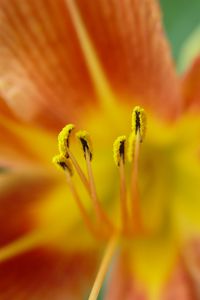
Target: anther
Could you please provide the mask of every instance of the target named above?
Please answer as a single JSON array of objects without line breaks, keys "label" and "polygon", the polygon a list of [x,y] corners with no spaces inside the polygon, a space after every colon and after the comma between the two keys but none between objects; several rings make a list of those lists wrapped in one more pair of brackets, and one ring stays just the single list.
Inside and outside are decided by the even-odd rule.
[{"label": "anther", "polygon": [[71,177],[73,174],[73,170],[72,165],[70,160],[66,158],[67,157],[62,154],[58,154],[53,157],[52,161],[54,164],[59,170],[66,171],[68,172]]},{"label": "anther", "polygon": [[135,137],[138,133],[140,137],[140,142],[142,142],[145,136],[146,130],[146,125],[147,121],[146,120],[146,114],[144,110],[144,109],[139,106],[137,106],[133,109],[132,116],[132,128],[133,132],[135,135]]},{"label": "anther", "polygon": [[140,146],[144,139],[146,131],[146,115],[144,109],[138,106],[137,106],[133,109],[132,118],[132,132],[129,137],[129,144],[128,157],[131,162],[133,160],[132,166],[131,183],[132,210],[134,228],[137,232],[143,230],[142,217],[141,215],[140,200],[138,181],[139,158]]},{"label": "anther", "polygon": [[113,148],[113,152],[114,160],[116,164],[119,168],[120,182],[120,207],[122,222],[122,232],[126,232],[128,228],[128,215],[127,198],[126,185],[125,172],[125,168],[126,148],[126,136],[120,136],[114,141]]},{"label": "anther", "polygon": [[136,139],[135,132],[132,131],[129,136],[128,140],[128,144],[127,157],[130,163],[132,160],[134,155],[135,147]]},{"label": "anther", "polygon": [[63,155],[67,157],[68,157],[68,153],[69,143],[70,135],[72,131],[75,127],[73,124],[69,124],[65,126],[60,132],[58,136],[58,144],[59,152]]},{"label": "anther", "polygon": [[83,130],[83,131],[76,132],[78,133],[76,135],[79,140],[80,140],[84,154],[85,160],[86,158],[87,152],[89,155],[90,160],[92,160],[92,145],[89,133],[87,131]]},{"label": "anther", "polygon": [[117,166],[120,166],[120,162],[125,163],[125,154],[126,140],[126,136],[120,136],[114,141],[113,148],[113,154],[114,160]]}]

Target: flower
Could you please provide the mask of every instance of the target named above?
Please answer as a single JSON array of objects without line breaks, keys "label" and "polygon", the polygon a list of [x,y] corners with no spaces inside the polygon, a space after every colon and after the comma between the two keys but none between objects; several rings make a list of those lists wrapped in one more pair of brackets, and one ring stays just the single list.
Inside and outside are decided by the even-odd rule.
[{"label": "flower", "polygon": [[[0,290],[0,299],[82,299],[89,294],[100,264],[99,274],[103,275],[102,268],[106,269],[113,257],[104,299],[198,299],[199,269],[199,178],[199,146],[200,124],[198,112],[199,108],[199,58],[182,80],[175,73],[168,44],[162,30],[159,6],[155,0],[104,1],[70,0],[39,0],[35,1],[3,0],[1,4],[0,24],[1,50],[0,66],[1,98],[1,147],[0,151],[1,173],[1,183]],[[59,150],[56,144],[57,133],[70,122],[83,131],[78,134],[84,153],[74,139],[65,147],[70,127],[65,127],[64,134],[59,135]],[[132,184],[128,184],[130,170],[124,168],[126,151],[129,144],[129,157],[133,159]],[[51,160],[58,151],[62,152],[53,160],[64,168],[65,174],[53,168]],[[124,206],[127,196],[133,197],[134,208],[132,216],[130,209]],[[131,110],[137,105],[133,113],[133,131],[129,141],[124,135],[131,133]],[[81,173],[85,162],[90,180]],[[102,227],[94,227],[96,215]],[[112,145],[114,140],[115,166],[112,156]],[[76,169],[86,187],[86,192],[77,175]],[[132,193],[126,194],[125,180]],[[94,286],[103,282],[97,276]],[[75,174],[71,179],[71,161]],[[147,126],[146,137],[141,134]],[[108,242],[108,247],[104,257],[103,252]],[[144,119],[145,114],[148,120],[148,126]],[[97,192],[94,185],[93,176],[96,182]],[[99,201],[97,194],[104,200]],[[78,169],[74,158],[78,160]],[[93,199],[94,209],[90,204]]]}]

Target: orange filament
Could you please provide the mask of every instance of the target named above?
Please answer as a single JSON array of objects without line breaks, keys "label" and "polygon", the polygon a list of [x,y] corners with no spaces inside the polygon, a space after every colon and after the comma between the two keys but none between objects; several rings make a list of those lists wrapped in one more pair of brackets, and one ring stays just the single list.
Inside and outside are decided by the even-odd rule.
[{"label": "orange filament", "polygon": [[90,186],[88,181],[84,173],[81,168],[76,159],[69,149],[68,148],[68,153],[69,157],[71,160],[80,178],[88,193],[90,194]]},{"label": "orange filament", "polygon": [[132,213],[133,229],[135,233],[141,232],[142,228],[142,220],[140,204],[140,199],[138,183],[138,164],[139,160],[140,144],[140,135],[139,130],[136,135],[135,148],[134,152],[132,168],[131,181],[131,195]]},{"label": "orange filament", "polygon": [[97,195],[94,179],[92,169],[90,156],[88,151],[86,151],[86,162],[88,175],[90,187],[90,193],[96,213],[100,222],[103,221],[103,224],[107,225],[108,227],[111,231],[113,230],[113,226],[108,218],[104,212],[104,211],[101,206]]},{"label": "orange filament", "polygon": [[89,195],[92,201],[95,211],[97,218],[99,222],[99,225],[105,224],[109,227],[109,232],[112,228],[113,231],[113,226],[108,218],[104,212],[101,206],[97,196],[95,184],[92,169],[91,164],[90,157],[87,151],[86,152],[86,162],[88,174],[89,182],[81,168],[76,159],[69,149],[68,150],[68,154],[79,176]]},{"label": "orange filament", "polygon": [[121,158],[120,161],[119,171],[120,177],[120,203],[122,223],[122,232],[126,233],[126,232],[128,228],[128,215],[127,198],[126,184],[125,175],[125,168],[123,160],[123,158]]},{"label": "orange filament", "polygon": [[75,201],[77,205],[83,219],[86,225],[89,230],[95,237],[98,236],[98,233],[96,229],[93,224],[92,224],[90,219],[82,203],[74,185],[71,177],[69,173],[67,172],[66,171],[66,176],[68,185]]}]

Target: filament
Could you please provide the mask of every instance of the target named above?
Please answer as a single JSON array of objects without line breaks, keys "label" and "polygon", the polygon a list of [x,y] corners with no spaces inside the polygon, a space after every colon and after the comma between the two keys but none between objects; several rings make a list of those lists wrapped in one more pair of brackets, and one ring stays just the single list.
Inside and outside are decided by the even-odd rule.
[{"label": "filament", "polygon": [[94,236],[98,235],[96,230],[91,222],[91,221],[82,203],[74,185],[71,177],[69,173],[67,171],[66,173],[66,177],[68,185],[75,201],[78,207],[84,222],[89,230]]},{"label": "filament", "polygon": [[99,221],[102,220],[104,225],[105,223],[112,231],[113,227],[113,226],[108,218],[101,207],[97,194],[92,169],[90,155],[88,151],[86,151],[86,164],[87,168],[88,176],[90,187],[91,198],[93,201],[93,202],[97,217],[98,217]]},{"label": "filament", "polygon": [[69,157],[71,160],[82,182],[86,189],[90,196],[90,188],[89,183],[84,173],[81,168],[76,159],[69,149],[68,148],[68,153]]},{"label": "filament", "polygon": [[134,228],[133,228],[136,232],[140,232],[142,228],[142,221],[140,203],[140,199],[138,183],[138,165],[139,161],[140,143],[140,137],[139,130],[136,135],[135,148],[133,159],[132,167],[131,182],[131,189],[132,217],[133,224]]},{"label": "filament", "polygon": [[117,236],[113,236],[110,240],[108,244],[104,255],[98,272],[93,286],[89,297],[88,300],[95,300],[97,299],[104,280],[109,267],[111,261],[117,245],[118,239],[118,237]]},{"label": "filament", "polygon": [[123,162],[121,158],[121,162],[119,167],[120,181],[120,202],[121,210],[120,208],[121,213],[122,223],[122,231],[125,232],[127,231],[128,223],[128,215],[127,198],[126,184],[125,175],[125,167]]}]

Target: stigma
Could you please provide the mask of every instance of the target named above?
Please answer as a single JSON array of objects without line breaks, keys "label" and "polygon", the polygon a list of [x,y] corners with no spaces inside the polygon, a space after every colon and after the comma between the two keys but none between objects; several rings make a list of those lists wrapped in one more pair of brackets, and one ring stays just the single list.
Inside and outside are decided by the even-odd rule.
[{"label": "stigma", "polygon": [[[74,124],[68,124],[62,129],[58,135],[58,154],[53,157],[53,162],[59,170],[63,171],[66,175],[67,183],[79,210],[85,224],[92,235],[99,238],[107,238],[115,234],[126,236],[131,236],[144,230],[140,202],[140,196],[138,184],[138,177],[140,144],[144,141],[146,130],[146,114],[143,108],[137,106],[133,109],[132,116],[132,122],[128,140],[124,134],[116,138],[113,144],[113,159],[119,173],[119,201],[120,225],[112,221],[103,207],[98,195],[92,166],[93,156],[93,147],[90,135],[86,130],[79,130],[75,135],[83,152],[83,157],[85,161],[86,169],[86,173],[82,168],[80,163],[71,150],[71,135],[75,128]],[[73,178],[74,171],[77,173],[91,201],[94,217],[91,217],[84,205],[84,200],[79,193],[78,188],[75,184]],[[131,178],[129,183],[127,179],[125,164],[131,163]]]}]

